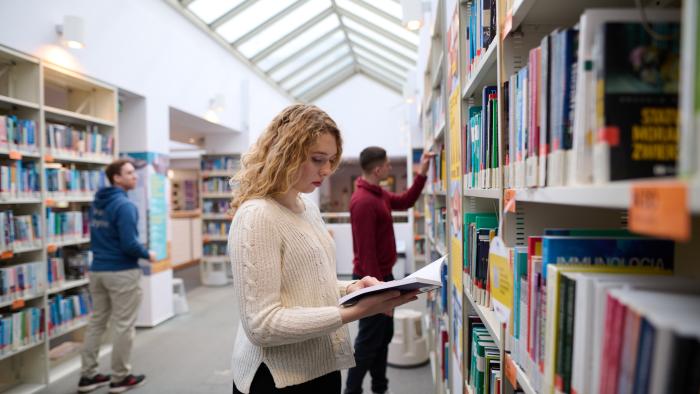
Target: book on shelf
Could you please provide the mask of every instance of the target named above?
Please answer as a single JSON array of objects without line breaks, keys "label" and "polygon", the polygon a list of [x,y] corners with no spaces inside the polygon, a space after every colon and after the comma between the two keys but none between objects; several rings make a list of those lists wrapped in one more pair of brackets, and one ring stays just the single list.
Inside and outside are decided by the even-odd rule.
[{"label": "book on shelf", "polygon": [[70,290],[65,294],[57,294],[49,298],[48,305],[49,316],[48,323],[49,335],[61,334],[60,330],[74,322],[78,319],[87,317],[93,310],[93,306],[89,291],[85,288],[80,288],[76,290]]},{"label": "book on shelf", "polygon": [[17,150],[23,153],[36,154],[38,151],[38,145],[37,126],[35,120],[21,119],[14,115],[0,115],[0,149],[11,150]]},{"label": "book on shelf", "polygon": [[597,132],[593,151],[594,181],[598,183],[628,179],[675,175],[678,149],[678,110],[680,22],[653,22],[650,27],[659,37],[652,36],[640,22],[606,22],[601,25],[595,39],[594,50],[599,60],[594,65],[598,88],[597,107]]},{"label": "book on shelf", "polygon": [[25,263],[13,266],[0,268],[0,303],[5,303],[24,298],[41,295],[46,287],[42,273],[43,267],[41,262],[32,262],[30,263]]},{"label": "book on shelf", "polygon": [[114,136],[108,135],[102,131],[98,125],[86,125],[84,130],[78,129],[74,126],[52,123],[47,123],[46,132],[46,140],[47,148],[53,156],[93,157],[98,158],[111,159],[114,153]]},{"label": "book on shelf", "polygon": [[29,307],[13,312],[0,314],[0,356],[8,354],[18,350],[22,347],[38,343],[44,339],[44,332],[45,314],[43,308],[33,307]]},{"label": "book on shelf", "polygon": [[415,290],[422,292],[426,292],[441,287],[440,272],[442,266],[447,256],[445,255],[434,261],[410,275],[404,278],[381,283],[373,286],[360,289],[340,298],[339,304],[347,306],[354,304],[363,297],[387,291],[392,291],[397,290],[403,292],[407,292]]},{"label": "book on shelf", "polygon": [[11,198],[38,197],[40,190],[40,182],[38,165],[32,161],[18,161],[7,162],[7,165],[0,165],[0,195]]}]

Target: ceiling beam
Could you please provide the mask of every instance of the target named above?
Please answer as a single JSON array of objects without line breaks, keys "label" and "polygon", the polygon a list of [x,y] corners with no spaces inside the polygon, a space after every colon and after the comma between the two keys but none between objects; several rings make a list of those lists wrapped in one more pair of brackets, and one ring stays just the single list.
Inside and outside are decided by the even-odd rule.
[{"label": "ceiling beam", "polygon": [[374,14],[376,14],[390,21],[395,24],[399,27],[404,28],[401,19],[395,16],[390,14],[383,10],[372,5],[368,2],[357,0],[349,0],[353,3],[361,7]]},{"label": "ceiling beam", "polygon": [[364,66],[360,66],[360,71],[361,73],[377,83],[399,94],[402,94],[402,88],[394,82],[389,80],[384,76]]},{"label": "ceiling beam", "polygon": [[349,45],[343,40],[332,47],[315,57],[309,60],[303,64],[296,68],[281,79],[277,82],[281,85],[285,84],[290,79],[294,77],[297,73],[318,62],[340,48]]},{"label": "ceiling beam", "polygon": [[320,44],[324,42],[332,37],[338,32],[342,30],[341,27],[336,27],[329,32],[323,35],[321,38],[314,40],[305,46],[282,60],[270,68],[266,72],[271,75],[276,71],[283,67],[315,47]]},{"label": "ceiling beam", "polygon": [[299,94],[300,98],[307,102],[312,101],[335,88],[343,83],[353,76],[356,72],[354,65],[350,64],[348,67],[316,84],[310,88]]},{"label": "ceiling beam", "polygon": [[357,57],[352,46],[352,44],[349,37],[347,28],[344,23],[339,12],[339,8],[335,0],[331,0],[332,2],[332,7],[336,14],[345,38],[346,42],[347,42],[350,49],[353,60],[354,63],[357,64]]},{"label": "ceiling beam", "polygon": [[232,43],[236,47],[238,47],[273,24],[308,2],[308,0],[299,0],[301,1],[296,1],[287,7],[256,26],[256,27],[242,36]]},{"label": "ceiling beam", "polygon": [[411,68],[403,64],[398,63],[388,58],[382,54],[359,43],[354,43],[353,46],[363,50],[380,59],[388,63],[393,66],[406,72]]},{"label": "ceiling beam", "polygon": [[385,66],[380,64],[375,61],[360,54],[359,57],[360,61],[365,63],[370,66],[378,70],[382,71],[388,75],[393,75],[397,81],[404,81],[406,75],[402,76],[395,71],[393,71]]},{"label": "ceiling beam", "polygon": [[[298,82],[292,86],[288,89],[291,92],[297,90],[298,88],[303,86],[318,76],[318,73],[314,73],[309,76]],[[336,65],[347,61],[348,57],[344,56],[336,60],[330,64],[326,66],[326,69],[334,67]],[[350,62],[349,65],[353,64],[354,63]]]},{"label": "ceiling beam", "polygon": [[180,0],[180,5],[181,3],[182,7],[187,7],[195,0]]},{"label": "ceiling beam", "polygon": [[338,8],[338,11],[341,15],[346,17],[374,32],[383,36],[390,40],[395,41],[408,49],[412,51],[417,51],[417,46],[409,41],[390,32],[384,29],[379,26],[367,21],[360,17],[346,10]]},{"label": "ceiling beam", "polygon": [[366,35],[356,30],[347,27],[349,34],[355,35],[365,40],[387,52],[388,52],[395,56],[400,58],[413,65],[416,63],[416,59],[413,59],[400,52],[397,51],[386,45],[381,43]]},{"label": "ceiling beam", "polygon": [[221,16],[209,24],[209,27],[214,31],[227,22],[235,17],[248,8],[252,5],[256,3],[257,0],[246,0],[241,3],[225,13]]},{"label": "ceiling beam", "polygon": [[253,56],[250,60],[256,63],[263,59],[298,36],[326,18],[327,17],[333,14],[333,8],[329,6],[329,8],[315,16],[285,36],[281,39],[270,45]]}]

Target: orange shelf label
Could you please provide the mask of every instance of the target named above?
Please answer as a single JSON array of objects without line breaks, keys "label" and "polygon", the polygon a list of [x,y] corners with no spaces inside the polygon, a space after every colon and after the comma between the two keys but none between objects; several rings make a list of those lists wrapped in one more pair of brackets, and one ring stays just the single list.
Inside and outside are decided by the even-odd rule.
[{"label": "orange shelf label", "polygon": [[504,195],[504,212],[510,212],[515,213],[516,211],[516,193],[515,189],[506,189]]},{"label": "orange shelf label", "polygon": [[9,152],[9,158],[12,160],[21,160],[22,158],[22,154],[18,151],[13,150]]},{"label": "orange shelf label", "polygon": [[7,250],[0,253],[0,259],[6,260],[7,259],[11,259],[14,255],[13,251]]},{"label": "orange shelf label", "polygon": [[18,300],[14,300],[11,305],[11,308],[15,310],[18,309],[23,308],[26,304],[24,299],[16,299]]},{"label": "orange shelf label", "polygon": [[58,248],[56,244],[52,243],[47,245],[47,251],[50,253],[54,253]]},{"label": "orange shelf label", "polygon": [[50,154],[45,154],[44,157],[44,161],[47,162],[52,162],[54,161],[54,157]]},{"label": "orange shelf label", "polygon": [[510,382],[513,388],[518,389],[517,374],[517,368],[513,360],[509,354],[506,354],[505,371],[505,376]]},{"label": "orange shelf label", "polygon": [[50,207],[52,207],[56,205],[56,203],[54,199],[48,198],[45,201],[46,205]]},{"label": "orange shelf label", "polygon": [[688,204],[688,195],[687,186],[682,182],[670,181],[661,183],[655,182],[638,183],[632,186],[629,211],[628,212],[628,224],[629,230],[638,233],[681,241],[687,241],[690,237],[690,216]]}]

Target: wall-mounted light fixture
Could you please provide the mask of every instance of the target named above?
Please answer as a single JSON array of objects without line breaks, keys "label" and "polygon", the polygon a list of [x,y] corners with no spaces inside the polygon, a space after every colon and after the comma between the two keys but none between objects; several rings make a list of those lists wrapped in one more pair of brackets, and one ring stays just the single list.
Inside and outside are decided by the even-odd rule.
[{"label": "wall-mounted light fixture", "polygon": [[84,37],[84,22],[82,18],[77,16],[66,15],[63,20],[63,24],[56,26],[56,30],[61,39],[62,44],[70,48],[77,49],[85,48]]},{"label": "wall-mounted light fixture", "polygon": [[402,12],[402,22],[403,26],[410,30],[414,31],[420,29],[423,25],[425,12],[430,10],[430,3],[422,0],[401,0]]},{"label": "wall-mounted light fixture", "polygon": [[210,99],[208,109],[204,117],[207,120],[213,123],[220,123],[219,115],[225,108],[225,96],[222,94],[218,94]]}]

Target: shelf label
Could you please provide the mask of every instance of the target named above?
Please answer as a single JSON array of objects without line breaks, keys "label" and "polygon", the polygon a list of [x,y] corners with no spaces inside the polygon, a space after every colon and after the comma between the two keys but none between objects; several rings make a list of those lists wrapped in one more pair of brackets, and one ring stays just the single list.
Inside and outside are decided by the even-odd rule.
[{"label": "shelf label", "polygon": [[9,152],[9,158],[12,160],[20,160],[22,159],[22,155],[19,151],[13,150]]},{"label": "shelf label", "polygon": [[13,258],[14,255],[13,251],[9,250],[7,250],[0,253],[0,259],[5,260]]},{"label": "shelf label", "polygon": [[47,245],[47,252],[52,253],[56,252],[56,251],[58,248],[56,244],[52,243],[51,243]]},{"label": "shelf label", "polygon": [[518,389],[517,374],[517,368],[514,361],[511,357],[507,352],[505,355],[506,359],[505,366],[505,375],[511,384],[514,389]]},{"label": "shelf label", "polygon": [[56,205],[56,201],[54,199],[48,198],[45,200],[45,204],[49,207],[54,207]]},{"label": "shelf label", "polygon": [[512,189],[506,189],[504,195],[504,212],[510,212],[515,213],[516,211],[516,190],[511,188]]},{"label": "shelf label", "polygon": [[628,226],[630,231],[638,233],[681,241],[687,241],[690,237],[690,216],[688,202],[688,191],[685,183],[677,181],[667,182],[643,182],[633,185],[631,189],[630,207],[628,213]]},{"label": "shelf label", "polygon": [[45,154],[44,157],[44,161],[49,163],[54,162],[54,158],[53,155],[49,154]]},{"label": "shelf label", "polygon": [[14,300],[11,305],[11,309],[15,310],[19,309],[24,308],[26,304],[24,299],[16,299],[18,300]]}]

